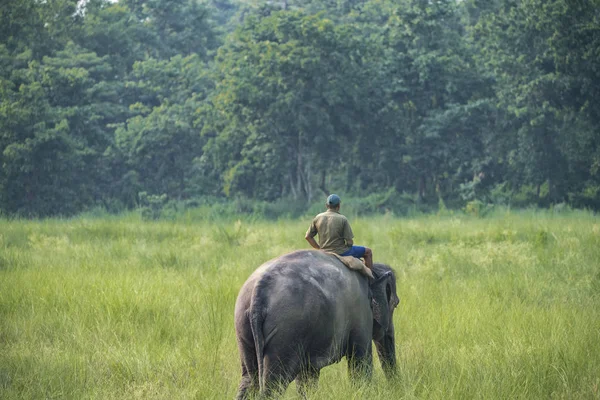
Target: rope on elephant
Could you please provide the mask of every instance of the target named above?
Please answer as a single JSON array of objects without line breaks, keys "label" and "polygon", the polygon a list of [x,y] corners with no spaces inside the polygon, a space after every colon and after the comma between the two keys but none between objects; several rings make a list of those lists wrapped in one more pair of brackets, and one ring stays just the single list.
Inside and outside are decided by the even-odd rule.
[{"label": "rope on elephant", "polygon": [[352,270],[355,270],[372,279],[374,278],[372,271],[359,259],[352,256],[343,256],[330,252],[326,252],[332,255],[339,259],[345,266]]}]

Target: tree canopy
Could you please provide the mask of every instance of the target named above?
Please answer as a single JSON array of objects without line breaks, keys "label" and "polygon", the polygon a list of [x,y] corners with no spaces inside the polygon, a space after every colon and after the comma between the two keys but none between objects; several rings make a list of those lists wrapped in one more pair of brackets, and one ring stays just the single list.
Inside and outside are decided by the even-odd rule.
[{"label": "tree canopy", "polygon": [[134,207],[149,195],[174,200],[203,198],[246,198],[269,201],[289,199],[308,203],[333,191],[363,196],[384,192],[420,204],[462,206],[469,201],[545,206],[564,202],[575,207],[600,208],[600,109],[594,101],[600,94],[600,0],[360,0],[263,1],[129,0],[20,0],[0,4],[0,212],[7,215],[35,216],[70,215],[99,205],[113,211]]}]

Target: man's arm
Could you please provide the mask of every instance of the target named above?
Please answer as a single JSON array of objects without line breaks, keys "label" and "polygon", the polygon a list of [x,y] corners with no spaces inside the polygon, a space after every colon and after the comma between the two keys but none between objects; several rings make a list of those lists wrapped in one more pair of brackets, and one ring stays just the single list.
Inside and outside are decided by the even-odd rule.
[{"label": "man's arm", "polygon": [[318,250],[320,250],[320,246],[318,244],[315,240],[314,237],[307,233],[305,236],[305,238],[312,247]]},{"label": "man's arm", "polygon": [[344,240],[347,246],[353,246],[353,239],[354,235],[349,222],[346,220],[344,225],[344,229],[343,234]]}]

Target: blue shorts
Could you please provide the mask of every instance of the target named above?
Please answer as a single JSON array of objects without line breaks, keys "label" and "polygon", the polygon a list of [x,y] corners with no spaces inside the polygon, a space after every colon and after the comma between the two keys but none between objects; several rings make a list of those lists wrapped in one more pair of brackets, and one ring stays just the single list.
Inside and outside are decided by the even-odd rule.
[{"label": "blue shorts", "polygon": [[362,258],[366,252],[366,248],[362,246],[355,246],[353,245],[349,250],[342,254],[340,255],[343,256],[352,256],[356,258]]}]

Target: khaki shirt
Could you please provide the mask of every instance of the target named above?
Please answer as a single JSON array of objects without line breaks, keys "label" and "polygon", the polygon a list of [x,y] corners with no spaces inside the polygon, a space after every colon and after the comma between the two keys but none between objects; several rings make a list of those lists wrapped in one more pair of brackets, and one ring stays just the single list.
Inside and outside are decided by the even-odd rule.
[{"label": "khaki shirt", "polygon": [[318,233],[319,239],[318,243],[322,250],[336,253],[337,254],[343,254],[351,248],[346,242],[354,238],[348,219],[337,211],[328,210],[319,214],[314,218],[306,234],[314,238]]}]

